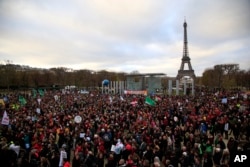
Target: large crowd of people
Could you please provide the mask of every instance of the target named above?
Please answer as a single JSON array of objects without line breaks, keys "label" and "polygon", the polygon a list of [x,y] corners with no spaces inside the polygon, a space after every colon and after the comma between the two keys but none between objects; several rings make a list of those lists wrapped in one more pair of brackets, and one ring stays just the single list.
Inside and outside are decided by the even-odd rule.
[{"label": "large crowd of people", "polygon": [[[48,91],[40,95],[17,93],[2,94],[5,104],[1,105],[0,116],[2,120],[7,116],[9,122],[0,124],[0,166],[7,167],[92,167],[204,167],[231,167],[235,166],[235,156],[245,152],[250,152],[250,101],[248,96],[238,91],[223,91],[217,92],[204,90],[193,96],[150,95],[151,99],[155,101],[154,105],[146,104],[144,95],[132,95],[104,94],[93,92],[82,94],[76,91],[69,91]],[[20,95],[25,99],[25,103],[20,100]]]}]

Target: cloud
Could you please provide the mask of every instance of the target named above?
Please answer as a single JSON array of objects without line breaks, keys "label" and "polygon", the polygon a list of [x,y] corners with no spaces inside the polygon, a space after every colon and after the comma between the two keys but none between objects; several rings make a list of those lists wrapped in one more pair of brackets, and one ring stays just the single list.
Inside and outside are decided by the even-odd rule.
[{"label": "cloud", "polygon": [[138,0],[134,1],[124,0],[119,1],[115,0],[88,0],[84,1],[80,0],[53,0],[19,1],[9,0],[0,2],[0,61],[8,59],[14,63],[46,68],[62,66],[77,69],[87,69],[98,70],[107,69],[113,71],[119,71],[130,72],[136,70],[142,73],[153,72],[163,72],[170,76],[176,76],[181,63],[183,44],[183,22],[185,17],[188,24],[188,45],[192,65],[195,71],[196,75],[201,75],[205,69],[219,63],[238,62],[242,68],[248,68],[249,58],[249,11],[249,1],[245,0],[240,1],[228,0],[217,1],[213,0],[198,1],[194,0],[175,1],[165,0],[154,1],[152,0]]}]

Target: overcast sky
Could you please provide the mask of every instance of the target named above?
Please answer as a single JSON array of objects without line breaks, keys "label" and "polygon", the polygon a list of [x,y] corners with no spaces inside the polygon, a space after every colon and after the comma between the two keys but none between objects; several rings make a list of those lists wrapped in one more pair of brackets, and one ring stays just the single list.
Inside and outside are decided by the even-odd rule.
[{"label": "overcast sky", "polygon": [[215,65],[220,64],[236,63],[240,65],[240,69],[248,70],[250,67],[250,0],[0,0],[0,64],[9,60],[14,64],[27,65],[33,67],[51,68],[52,67],[65,67],[74,69],[105,70],[117,72],[127,72],[138,71],[141,73],[164,73],[170,76],[176,76],[181,64],[181,60],[183,53],[183,23],[185,18],[188,26],[187,30],[189,55],[191,59],[191,64],[197,76],[201,76],[205,69],[211,68]]}]

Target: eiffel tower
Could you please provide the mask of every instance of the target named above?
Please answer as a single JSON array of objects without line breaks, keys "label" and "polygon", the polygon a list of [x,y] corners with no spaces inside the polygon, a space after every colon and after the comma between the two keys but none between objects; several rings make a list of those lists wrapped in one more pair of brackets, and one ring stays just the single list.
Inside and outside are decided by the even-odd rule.
[{"label": "eiffel tower", "polygon": [[[185,20],[183,25],[184,29],[184,40],[183,55],[181,65],[179,71],[178,69],[178,73],[176,79],[179,80],[183,77],[185,76],[189,76],[190,77],[194,80],[196,76],[195,75],[194,70],[192,68],[190,61],[191,60],[189,56],[188,48],[187,31],[187,24]],[[185,64],[189,65],[188,66],[188,70],[185,70],[184,67]]]}]

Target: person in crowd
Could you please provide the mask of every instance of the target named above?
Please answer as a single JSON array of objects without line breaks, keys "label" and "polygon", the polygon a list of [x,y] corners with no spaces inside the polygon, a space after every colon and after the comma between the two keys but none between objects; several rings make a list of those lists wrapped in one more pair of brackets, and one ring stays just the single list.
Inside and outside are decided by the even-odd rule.
[{"label": "person in crowd", "polygon": [[122,139],[117,139],[117,142],[114,146],[114,156],[116,163],[119,162],[119,161],[121,158],[122,153],[124,149],[124,145],[121,140]]},{"label": "person in crowd", "polygon": [[[10,121],[8,125],[0,125],[0,164],[7,166],[36,166],[45,164],[45,159],[47,159],[51,167],[56,167],[65,165],[65,158],[71,163],[73,167],[85,165],[83,161],[92,157],[95,161],[95,165],[99,167],[116,167],[122,158],[128,164],[136,166],[158,166],[159,164],[154,162],[154,157],[158,157],[160,161],[160,165],[185,166],[198,166],[202,165],[211,166],[211,158],[215,165],[226,165],[232,162],[233,153],[240,147],[245,150],[249,149],[250,119],[250,101],[239,94],[238,98],[228,100],[226,105],[221,103],[221,99],[225,97],[231,97],[236,92],[225,91],[218,93],[205,90],[202,95],[198,94],[194,96],[181,96],[159,95],[160,99],[156,103],[154,107],[144,103],[145,99],[145,95],[122,95],[124,100],[121,100],[120,95],[112,95],[112,103],[110,100],[111,95],[98,93],[82,94],[72,91],[47,91],[42,95],[34,96],[23,94],[27,102],[26,104],[21,104],[18,98],[20,94],[15,92],[8,95],[9,104],[0,109],[0,120],[6,110]],[[112,145],[117,146],[117,149],[111,150]],[[241,109],[238,104],[246,106]],[[226,131],[229,131],[227,140]],[[131,105],[136,99],[137,103]],[[155,99],[154,94],[150,98]],[[80,117],[80,120],[74,120]]]},{"label": "person in crowd", "polygon": [[15,167],[17,163],[17,155],[15,151],[11,149],[9,149],[8,142],[7,138],[5,137],[1,137],[0,146],[0,163],[1,161],[0,165],[2,166],[6,166]]},{"label": "person in crowd", "polygon": [[74,156],[72,160],[72,167],[79,167],[81,164],[80,157],[77,151],[76,153],[75,151]]},{"label": "person in crowd", "polygon": [[120,159],[118,163],[118,167],[126,167],[126,163],[125,159]]},{"label": "person in crowd", "polygon": [[116,167],[117,165],[114,157],[114,153],[111,153],[108,155],[107,162],[105,165],[105,167]]},{"label": "person in crowd", "polygon": [[40,163],[39,167],[50,167],[50,165],[49,160],[45,157],[41,157],[40,159]]},{"label": "person in crowd", "polygon": [[65,163],[65,160],[68,160],[68,156],[66,150],[65,152],[66,145],[63,145],[61,149],[60,150],[60,154],[59,167],[63,167]]},{"label": "person in crowd", "polygon": [[96,157],[94,156],[92,151],[88,151],[88,153],[84,161],[84,164],[88,166],[89,167],[95,167],[96,165]]},{"label": "person in crowd", "polygon": [[230,161],[230,154],[228,149],[224,149],[222,155],[220,162],[221,167],[229,167]]},{"label": "person in crowd", "polygon": [[63,167],[70,167],[71,165],[68,159],[66,158],[64,158],[63,161]]},{"label": "person in crowd", "polygon": [[221,161],[223,151],[221,149],[219,145],[215,148],[214,152],[213,157],[214,166],[216,167],[220,167],[220,159]]}]

